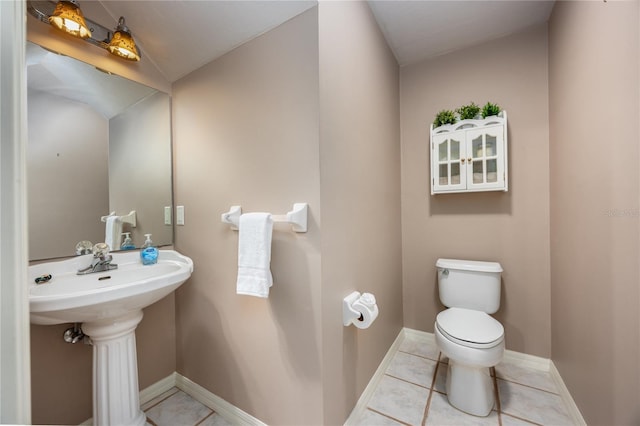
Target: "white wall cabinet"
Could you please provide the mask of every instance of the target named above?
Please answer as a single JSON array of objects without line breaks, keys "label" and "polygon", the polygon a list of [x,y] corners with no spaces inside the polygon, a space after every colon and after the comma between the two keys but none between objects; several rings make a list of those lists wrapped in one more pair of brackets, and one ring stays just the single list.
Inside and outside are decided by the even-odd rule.
[{"label": "white wall cabinet", "polygon": [[478,120],[463,120],[452,125],[445,125],[435,128],[431,127],[431,194],[490,191],[508,191],[507,142],[507,118],[506,111],[502,111],[499,116],[493,116]]}]

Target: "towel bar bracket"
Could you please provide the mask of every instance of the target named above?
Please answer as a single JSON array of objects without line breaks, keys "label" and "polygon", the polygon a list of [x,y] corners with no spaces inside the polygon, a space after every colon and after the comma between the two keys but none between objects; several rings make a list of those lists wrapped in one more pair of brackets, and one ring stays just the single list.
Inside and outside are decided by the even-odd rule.
[{"label": "towel bar bracket", "polygon": [[[272,215],[272,218],[275,223],[288,223],[292,225],[292,230],[299,233],[307,232],[308,203],[295,203],[292,210],[284,215]],[[231,206],[229,211],[221,214],[221,221],[224,223],[230,224],[232,230],[238,230],[239,221],[242,210],[241,206]]]},{"label": "towel bar bracket", "polygon": [[[117,216],[118,220],[122,223],[127,223],[131,225],[132,227],[136,227],[137,223],[136,218],[136,212],[137,211],[133,210],[131,212],[126,215],[121,216]],[[100,217],[102,222],[106,222],[108,217],[115,216],[116,216],[115,211],[114,211],[109,214],[109,215]]]}]

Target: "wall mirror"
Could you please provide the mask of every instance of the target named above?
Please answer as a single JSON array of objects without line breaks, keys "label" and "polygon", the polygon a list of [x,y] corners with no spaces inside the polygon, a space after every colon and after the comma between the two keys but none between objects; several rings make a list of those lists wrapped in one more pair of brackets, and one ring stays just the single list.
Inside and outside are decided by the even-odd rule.
[{"label": "wall mirror", "polygon": [[75,255],[75,247],[79,241],[88,240],[94,243],[105,241],[106,224],[101,218],[113,212],[120,217],[136,210],[136,226],[123,224],[123,232],[130,232],[134,246],[139,247],[144,243],[144,234],[152,234],[153,243],[160,246],[173,244],[173,220],[164,214],[172,212],[171,112],[169,95],[124,78],[106,73],[73,58],[55,53],[29,42],[26,49],[28,126],[27,167],[29,223],[29,260],[48,259]]}]

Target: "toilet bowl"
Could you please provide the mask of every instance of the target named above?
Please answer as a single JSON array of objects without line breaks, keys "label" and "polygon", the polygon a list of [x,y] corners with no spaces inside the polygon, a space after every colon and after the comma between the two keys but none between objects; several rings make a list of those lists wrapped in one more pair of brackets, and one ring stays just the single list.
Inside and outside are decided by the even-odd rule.
[{"label": "toilet bowl", "polygon": [[434,327],[437,348],[449,359],[447,370],[446,390],[449,403],[457,409],[476,416],[487,416],[491,411],[495,403],[495,391],[489,368],[498,364],[503,358],[505,346],[503,325],[488,314],[498,310],[500,298],[500,276],[502,269],[498,263],[445,259],[439,259],[437,264],[440,299],[448,308],[437,315]]},{"label": "toilet bowl", "polygon": [[[504,331],[502,325],[484,312],[455,308],[450,308],[438,314],[434,328],[437,346],[442,353],[449,358],[447,370],[446,391],[450,404],[462,411],[478,416],[485,416],[489,414],[494,405],[495,399],[493,381],[491,377],[489,368],[494,366],[501,362],[504,352]],[[476,319],[481,318],[480,322],[470,322],[469,318]]]}]

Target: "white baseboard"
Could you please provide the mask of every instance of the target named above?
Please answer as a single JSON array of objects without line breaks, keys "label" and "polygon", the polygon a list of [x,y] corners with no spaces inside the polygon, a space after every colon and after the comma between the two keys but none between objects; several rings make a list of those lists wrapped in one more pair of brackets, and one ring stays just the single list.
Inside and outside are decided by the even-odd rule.
[{"label": "white baseboard", "polygon": [[[541,371],[549,372],[558,388],[559,394],[568,410],[574,424],[578,426],[587,426],[579,410],[569,392],[553,362],[549,359],[509,350],[505,350],[504,359],[518,364],[525,367]],[[391,360],[406,337],[410,336],[415,339],[426,343],[435,344],[435,335],[431,333],[407,328],[403,328],[396,339],[360,397],[356,405],[344,425],[348,426],[354,423],[366,408],[371,397],[377,385],[380,381],[385,371]]]},{"label": "white baseboard", "polygon": [[509,361],[515,363],[523,367],[532,369],[540,371],[549,372],[550,368],[551,361],[552,360],[536,356],[518,352],[510,350],[505,350],[504,356],[504,360]]},{"label": "white baseboard", "polygon": [[412,336],[416,338],[420,341],[428,343],[435,344],[435,335],[432,333],[422,331],[408,328],[403,328],[402,333],[406,336]]},{"label": "white baseboard", "polygon": [[266,426],[265,423],[243,411],[199,385],[187,378],[181,375],[176,373],[176,386],[183,391],[206,406],[212,409],[222,417],[232,424],[238,424],[250,426]]},{"label": "white baseboard", "polygon": [[[504,357],[505,360],[516,362],[520,365],[529,368],[541,371],[550,371],[550,360],[536,356],[513,351],[509,350],[505,350]],[[402,333],[406,336],[412,336],[418,340],[427,343],[435,344],[435,335],[432,333],[407,328],[403,328]]]},{"label": "white baseboard", "polygon": [[[144,404],[174,387],[178,388],[217,413],[232,424],[240,424],[250,426],[267,426],[263,422],[238,408],[182,375],[175,372],[165,378],[144,389],[140,393],[140,405]],[[409,336],[426,343],[435,343],[435,334],[407,328],[403,328],[400,332],[391,346],[358,400],[350,415],[343,425],[348,426],[354,424],[364,411],[391,361],[405,339]],[[586,426],[586,423],[553,362],[551,360],[506,349],[504,358],[529,368],[549,372],[554,382],[558,388],[559,394],[568,410],[574,424],[578,426]],[[88,419],[80,426],[92,426],[92,419]]]},{"label": "white baseboard", "polygon": [[[250,426],[266,426],[266,424],[248,414],[207,390],[189,379],[175,372],[142,390],[139,395],[140,405],[144,404],[159,396],[173,388],[176,387],[217,413],[231,424],[238,424]],[[81,426],[91,426],[93,423],[92,417],[79,425]]]},{"label": "white baseboard", "polygon": [[391,346],[371,379],[361,395],[351,413],[343,425],[348,426],[354,424],[366,408],[376,388],[383,376],[393,357],[397,352],[405,337],[405,327],[400,332]]},{"label": "white baseboard", "polygon": [[165,378],[160,380],[139,392],[139,396],[140,404],[141,406],[176,386],[177,378],[176,380],[177,373],[175,372]]},{"label": "white baseboard", "polygon": [[[176,386],[176,379],[177,373],[175,372],[144,389],[140,391],[139,396],[139,402],[141,406],[171,389]],[[80,424],[79,426],[89,426],[93,425],[93,419],[89,418]]]},{"label": "white baseboard", "polygon": [[565,406],[568,410],[574,425],[579,426],[586,426],[587,424],[570,394],[570,393],[553,362],[551,360],[549,372],[559,391],[559,394]]}]

